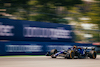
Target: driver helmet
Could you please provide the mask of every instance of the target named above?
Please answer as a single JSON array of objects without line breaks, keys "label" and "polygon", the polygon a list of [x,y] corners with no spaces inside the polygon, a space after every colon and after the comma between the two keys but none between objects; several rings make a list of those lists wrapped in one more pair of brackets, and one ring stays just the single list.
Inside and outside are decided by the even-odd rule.
[{"label": "driver helmet", "polygon": [[73,48],[77,48],[76,44],[75,46],[74,44]]}]

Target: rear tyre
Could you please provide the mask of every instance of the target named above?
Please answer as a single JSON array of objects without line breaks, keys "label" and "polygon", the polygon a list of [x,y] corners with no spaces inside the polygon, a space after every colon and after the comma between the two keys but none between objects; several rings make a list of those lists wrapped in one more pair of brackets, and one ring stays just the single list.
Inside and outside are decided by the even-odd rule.
[{"label": "rear tyre", "polygon": [[93,50],[89,52],[89,55],[90,59],[96,59],[97,54],[95,50],[94,52]]},{"label": "rear tyre", "polygon": [[74,55],[74,51],[72,50],[68,50],[65,56],[65,58],[69,59],[73,59],[75,54]]},{"label": "rear tyre", "polygon": [[57,53],[57,49],[52,49],[50,53],[52,58],[56,58],[55,54]]}]

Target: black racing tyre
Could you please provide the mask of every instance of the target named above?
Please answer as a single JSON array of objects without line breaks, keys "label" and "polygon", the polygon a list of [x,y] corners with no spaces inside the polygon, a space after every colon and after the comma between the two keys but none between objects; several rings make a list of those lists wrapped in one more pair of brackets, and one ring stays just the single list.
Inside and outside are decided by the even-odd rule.
[{"label": "black racing tyre", "polygon": [[57,49],[52,49],[50,53],[52,58],[57,58],[55,57],[57,56],[53,55],[57,53]]},{"label": "black racing tyre", "polygon": [[65,58],[69,59],[73,59],[75,54],[73,50],[68,50],[65,56]]},{"label": "black racing tyre", "polygon": [[96,51],[93,50],[89,52],[89,55],[90,59],[96,59],[97,54]]},{"label": "black racing tyre", "polygon": [[52,49],[50,52],[51,55],[57,53],[57,49]]}]

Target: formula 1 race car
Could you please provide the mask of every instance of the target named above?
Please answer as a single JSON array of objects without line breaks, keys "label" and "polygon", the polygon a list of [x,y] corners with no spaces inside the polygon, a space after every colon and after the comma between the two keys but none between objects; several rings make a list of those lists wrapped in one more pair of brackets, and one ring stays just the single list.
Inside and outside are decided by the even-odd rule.
[{"label": "formula 1 race car", "polygon": [[47,52],[46,56],[51,56],[51,58],[56,58],[58,56],[64,57],[68,59],[79,58],[80,59],[84,59],[90,57],[88,58],[95,59],[97,55],[97,54],[94,47],[84,47],[80,48],[81,47],[77,48],[69,48],[66,50],[57,51],[57,49],[53,49],[49,52]]}]

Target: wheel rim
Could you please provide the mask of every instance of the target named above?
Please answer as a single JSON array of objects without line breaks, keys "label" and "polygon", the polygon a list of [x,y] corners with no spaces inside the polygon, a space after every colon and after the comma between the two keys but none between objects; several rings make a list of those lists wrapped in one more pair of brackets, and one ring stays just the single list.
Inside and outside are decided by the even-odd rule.
[{"label": "wheel rim", "polygon": [[70,54],[70,58],[72,58],[73,60],[74,56],[74,52],[72,51]]},{"label": "wheel rim", "polygon": [[93,57],[95,60],[96,56],[96,52],[93,53]]}]

